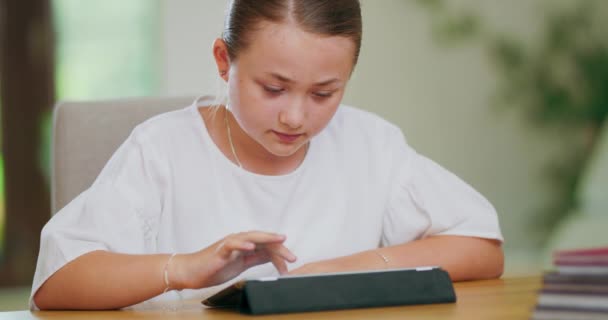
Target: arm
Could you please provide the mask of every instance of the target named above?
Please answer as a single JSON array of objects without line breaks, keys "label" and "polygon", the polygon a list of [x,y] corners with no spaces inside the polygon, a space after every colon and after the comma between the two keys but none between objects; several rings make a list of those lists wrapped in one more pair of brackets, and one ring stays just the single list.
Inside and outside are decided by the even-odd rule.
[{"label": "arm", "polygon": [[[500,242],[493,240],[462,236],[435,236],[407,243],[363,252],[348,256],[311,263],[294,270],[289,274],[317,273],[395,268],[438,265],[447,271],[453,281],[487,279],[500,277],[503,272],[504,258]],[[388,264],[374,251],[379,252],[390,260]]]},{"label": "arm", "polygon": [[34,301],[40,309],[113,309],[124,307],[144,301],[162,293],[165,289],[164,270],[166,264],[169,277],[170,289],[202,288],[220,284],[237,276],[246,269],[263,263],[272,262],[281,274],[287,271],[285,260],[292,262],[296,259],[283,244],[285,237],[280,235],[254,231],[231,235],[196,253],[176,255],[168,265],[168,254],[140,255],[121,254],[104,251],[95,251],[82,255],[64,266],[47,279],[34,295]]},{"label": "arm", "polygon": [[34,296],[35,303],[41,310],[50,309],[114,309],[138,303],[162,293],[165,287],[163,276],[164,264],[168,261],[169,255],[132,255],[120,254],[103,251],[94,251],[81,256],[67,264],[52,275],[38,290]]}]

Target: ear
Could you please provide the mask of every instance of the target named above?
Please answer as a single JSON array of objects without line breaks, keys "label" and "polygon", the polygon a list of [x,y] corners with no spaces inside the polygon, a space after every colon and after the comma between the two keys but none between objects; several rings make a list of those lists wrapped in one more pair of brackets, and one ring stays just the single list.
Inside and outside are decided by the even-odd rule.
[{"label": "ear", "polygon": [[217,67],[220,77],[226,81],[228,81],[228,77],[230,66],[230,61],[228,53],[227,46],[223,39],[217,38],[213,44],[213,54]]}]

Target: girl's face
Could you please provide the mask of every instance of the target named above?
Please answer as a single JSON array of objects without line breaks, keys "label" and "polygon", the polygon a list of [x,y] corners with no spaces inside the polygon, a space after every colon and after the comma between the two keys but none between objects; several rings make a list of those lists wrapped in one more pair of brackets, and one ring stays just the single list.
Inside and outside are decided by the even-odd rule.
[{"label": "girl's face", "polygon": [[[345,88],[353,67],[355,44],[351,39],[336,36],[330,37],[307,32],[290,23],[264,23],[249,35],[249,46],[240,52],[236,60],[229,62],[229,71],[225,78],[228,83],[229,107],[241,128],[254,140],[274,156],[288,156],[292,155],[325,127],[335,113],[344,93]],[[218,60],[218,51],[214,46],[214,51]],[[226,45],[220,40],[220,45]]]}]

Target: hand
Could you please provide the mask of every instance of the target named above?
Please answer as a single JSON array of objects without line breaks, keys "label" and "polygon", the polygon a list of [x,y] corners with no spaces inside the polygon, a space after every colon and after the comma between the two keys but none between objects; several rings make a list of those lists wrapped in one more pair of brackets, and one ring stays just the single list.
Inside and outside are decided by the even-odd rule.
[{"label": "hand", "polygon": [[379,260],[378,256],[370,251],[366,251],[352,255],[325,260],[317,261],[305,264],[300,267],[289,272],[289,275],[316,274],[342,272],[350,272],[357,271],[378,269],[378,265],[385,267],[384,261]]},{"label": "hand", "polygon": [[318,274],[344,271],[339,268],[338,266],[331,262],[331,259],[326,261],[322,261],[310,263],[304,265],[298,268],[293,270],[287,274],[291,275]]},{"label": "hand", "polygon": [[280,274],[288,273],[286,262],[295,262],[296,258],[283,244],[286,239],[285,235],[256,231],[232,234],[208,247],[195,253],[175,256],[169,273],[176,276],[171,281],[174,288],[189,288],[196,289],[217,285],[232,279],[251,267],[272,262]]}]

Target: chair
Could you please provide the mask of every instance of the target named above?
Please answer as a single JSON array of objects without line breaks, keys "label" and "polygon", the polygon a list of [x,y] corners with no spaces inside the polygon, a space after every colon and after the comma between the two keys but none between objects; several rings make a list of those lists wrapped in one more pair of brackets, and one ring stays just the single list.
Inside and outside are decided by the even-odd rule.
[{"label": "chair", "polygon": [[51,186],[51,210],[54,214],[91,185],[105,164],[120,145],[125,140],[136,125],[157,114],[182,108],[189,105],[194,101],[194,97],[168,97],[164,98],[135,98],[116,100],[89,102],[60,102],[54,109]]}]

